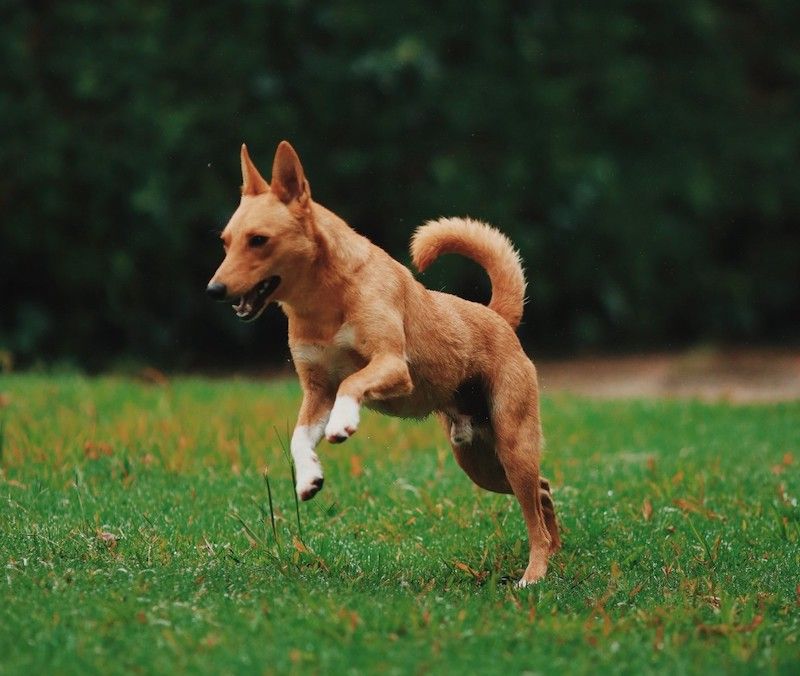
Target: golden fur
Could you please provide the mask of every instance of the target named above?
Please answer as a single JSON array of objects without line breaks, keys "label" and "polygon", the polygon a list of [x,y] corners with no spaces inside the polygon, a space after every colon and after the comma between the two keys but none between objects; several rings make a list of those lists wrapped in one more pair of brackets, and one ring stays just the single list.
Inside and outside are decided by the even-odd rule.
[{"label": "golden fur", "polygon": [[515,494],[522,508],[530,541],[529,563],[519,584],[534,582],[545,576],[548,554],[560,545],[549,485],[539,474],[541,436],[536,369],[523,351],[514,330],[522,316],[525,282],[520,260],[509,240],[497,230],[477,221],[454,218],[431,221],[418,229],[412,240],[412,258],[421,271],[443,253],[460,253],[485,267],[492,281],[492,298],[488,307],[423,287],[405,267],[349,227],[343,220],[311,199],[310,188],[295,150],[284,140],[276,151],[270,185],[260,176],[243,145],[241,154],[243,182],[241,203],[221,235],[227,254],[208,287],[228,299],[239,299],[239,313],[254,319],[270,301],[278,302],[288,318],[289,344],[304,394],[292,443],[292,454],[297,467],[298,495],[309,500],[322,486],[322,468],[314,449],[323,436],[338,443],[356,432],[360,405],[397,416],[420,417],[435,413],[449,433],[456,461],[476,484],[491,491]]}]

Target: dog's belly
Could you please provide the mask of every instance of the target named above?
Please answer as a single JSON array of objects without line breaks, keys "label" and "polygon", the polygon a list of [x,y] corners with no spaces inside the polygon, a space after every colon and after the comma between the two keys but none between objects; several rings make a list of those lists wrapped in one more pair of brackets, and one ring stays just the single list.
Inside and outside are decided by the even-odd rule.
[{"label": "dog's belly", "polygon": [[411,396],[365,402],[365,406],[370,409],[388,415],[396,417],[413,418],[423,418],[427,416],[437,408],[430,402],[419,397],[412,395]]},{"label": "dog's belly", "polygon": [[413,392],[406,396],[365,402],[366,407],[389,416],[413,418],[423,418],[434,412],[448,407],[452,398],[452,392],[440,391],[426,383],[415,380]]}]

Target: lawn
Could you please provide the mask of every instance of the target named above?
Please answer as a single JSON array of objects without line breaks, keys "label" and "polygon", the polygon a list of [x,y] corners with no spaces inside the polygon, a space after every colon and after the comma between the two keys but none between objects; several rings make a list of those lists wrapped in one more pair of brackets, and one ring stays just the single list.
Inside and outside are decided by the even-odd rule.
[{"label": "lawn", "polygon": [[520,576],[527,558],[524,526],[513,498],[480,491],[458,469],[435,421],[400,421],[365,412],[359,433],[344,445],[319,447],[327,477],[323,492],[297,510],[283,448],[300,398],[296,383],[183,378],[159,385],[108,377],[13,375],[0,378],[0,554],[5,572],[0,583],[0,673],[345,673],[675,673],[772,671],[798,674],[800,653],[800,403],[748,406],[680,401],[599,401],[559,395],[543,400],[543,418],[547,444],[543,472],[552,480],[564,543],[543,583],[520,591],[507,582]]}]

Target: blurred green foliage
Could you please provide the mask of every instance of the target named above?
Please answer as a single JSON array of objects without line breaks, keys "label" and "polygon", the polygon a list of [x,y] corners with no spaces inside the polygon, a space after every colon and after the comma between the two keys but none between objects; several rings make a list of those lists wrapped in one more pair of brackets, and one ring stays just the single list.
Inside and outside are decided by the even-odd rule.
[{"label": "blurred green foliage", "polygon": [[[800,5],[792,1],[677,1],[668,3],[502,2],[314,2],[299,0],[164,3],[148,0],[3,2],[0,26],[0,170],[2,303],[0,345],[21,360],[73,358],[92,368],[123,358],[145,359],[174,367],[286,358],[285,333],[277,310],[254,326],[239,326],[230,311],[205,300],[203,289],[222,255],[216,235],[238,202],[238,146],[244,139],[267,176],[276,142],[287,137],[300,152],[316,198],[403,261],[412,229],[429,217],[466,214],[492,222],[510,235],[522,250],[531,283],[522,339],[537,349],[640,347],[703,340],[780,340],[800,336]],[[445,259],[423,277],[426,283],[481,301],[489,295],[482,271],[469,263]]]}]

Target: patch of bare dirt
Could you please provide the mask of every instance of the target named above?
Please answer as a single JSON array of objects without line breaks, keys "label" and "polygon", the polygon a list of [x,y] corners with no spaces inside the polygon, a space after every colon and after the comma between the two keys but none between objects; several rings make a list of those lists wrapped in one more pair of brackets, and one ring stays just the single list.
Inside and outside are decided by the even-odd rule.
[{"label": "patch of bare dirt", "polygon": [[800,399],[800,349],[731,349],[725,350],[697,349],[684,352],[610,357],[573,358],[564,360],[536,361],[543,391],[550,394],[562,391],[603,398],[616,398],[689,397],[710,400],[722,400],[740,403],[785,401]]}]

